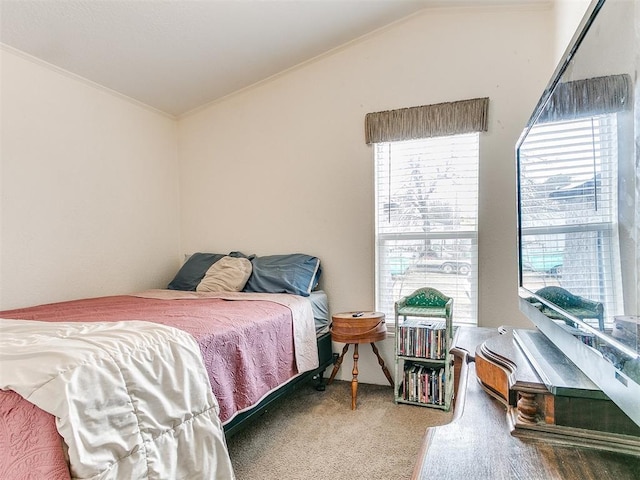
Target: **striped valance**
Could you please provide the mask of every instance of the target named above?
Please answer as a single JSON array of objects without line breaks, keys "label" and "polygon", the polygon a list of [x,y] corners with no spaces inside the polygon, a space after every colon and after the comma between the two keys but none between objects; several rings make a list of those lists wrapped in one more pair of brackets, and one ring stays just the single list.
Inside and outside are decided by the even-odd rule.
[{"label": "striped valance", "polygon": [[628,74],[619,74],[567,82],[558,84],[555,88],[537,121],[542,122],[565,121],[587,116],[592,116],[622,111],[632,106],[632,83]]},{"label": "striped valance", "polygon": [[371,113],[367,114],[365,118],[365,138],[367,144],[415,139],[487,131],[489,97],[473,99]]}]

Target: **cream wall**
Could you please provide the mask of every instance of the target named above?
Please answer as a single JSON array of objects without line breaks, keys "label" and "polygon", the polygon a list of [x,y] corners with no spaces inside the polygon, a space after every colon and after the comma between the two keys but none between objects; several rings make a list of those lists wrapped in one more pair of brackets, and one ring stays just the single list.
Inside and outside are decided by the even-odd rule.
[{"label": "cream wall", "polygon": [[[364,144],[363,121],[367,112],[486,96],[490,97],[489,131],[481,136],[479,262],[479,324],[483,326],[513,325],[532,326],[518,310],[514,145],[554,68],[552,8],[517,7],[428,10],[298,68],[218,102],[179,120],[179,139],[182,253],[198,251],[223,252],[234,250],[259,254],[302,252],[319,256],[324,264],[323,288],[329,293],[331,312],[374,308],[374,270],[373,165],[371,148]],[[361,381],[377,383],[386,382],[369,349],[362,350]],[[388,362],[393,358],[393,341],[387,340],[380,350]],[[342,378],[350,378],[350,368],[342,368]]]},{"label": "cream wall", "polygon": [[555,63],[559,62],[565,52],[567,47],[572,39],[583,17],[592,0],[555,0],[554,5],[555,29],[555,39],[554,43]]},{"label": "cream wall", "polygon": [[2,121],[0,175],[0,310],[95,295],[123,293],[166,284],[176,269],[179,248],[178,181],[175,120],[121,98],[109,91],[3,48],[0,52]]}]

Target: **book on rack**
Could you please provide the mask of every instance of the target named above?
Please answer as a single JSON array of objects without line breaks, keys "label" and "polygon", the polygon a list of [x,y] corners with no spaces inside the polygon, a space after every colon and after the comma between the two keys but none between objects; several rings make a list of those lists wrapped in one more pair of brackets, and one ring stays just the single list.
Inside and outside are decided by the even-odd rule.
[{"label": "book on rack", "polygon": [[446,323],[443,321],[435,321],[431,319],[421,318],[417,319],[408,319],[403,322],[399,328],[399,334],[397,339],[398,345],[398,353],[403,356],[415,357],[433,359],[442,359],[445,357],[446,341]]},{"label": "book on rack", "polygon": [[400,388],[400,395],[403,400],[412,402],[437,405],[445,405],[445,397],[446,372],[444,367],[433,367],[416,363],[410,363],[405,365],[403,378]]}]

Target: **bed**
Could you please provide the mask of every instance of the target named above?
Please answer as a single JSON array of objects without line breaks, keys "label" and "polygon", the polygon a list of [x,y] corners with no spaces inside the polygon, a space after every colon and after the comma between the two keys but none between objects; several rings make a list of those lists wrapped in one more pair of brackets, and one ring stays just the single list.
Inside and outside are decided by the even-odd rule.
[{"label": "bed", "polygon": [[[233,435],[277,400],[313,377],[320,388],[324,371],[333,361],[330,336],[328,332],[329,313],[326,294],[317,288],[319,274],[319,260],[302,254],[262,257],[249,256],[226,254],[195,254],[187,260],[167,289],[153,290],[133,294],[84,299],[0,312],[0,318],[17,319],[20,323],[55,322],[56,326],[72,327],[76,324],[88,328],[92,325],[150,324],[180,332],[195,340],[202,362],[216,405],[223,436]],[[35,478],[57,479],[70,478],[75,471],[69,464],[68,452],[62,447],[54,416],[37,407],[11,390],[0,391],[0,442],[3,478]],[[250,273],[239,280],[230,280],[240,263],[246,266],[251,261]],[[215,279],[223,278],[224,288],[215,285]],[[208,272],[218,269],[212,281]],[[159,403],[164,402],[164,394],[158,394]],[[153,388],[167,389],[161,382]],[[245,260],[239,263],[228,258]],[[207,282],[207,288],[198,287]]]}]

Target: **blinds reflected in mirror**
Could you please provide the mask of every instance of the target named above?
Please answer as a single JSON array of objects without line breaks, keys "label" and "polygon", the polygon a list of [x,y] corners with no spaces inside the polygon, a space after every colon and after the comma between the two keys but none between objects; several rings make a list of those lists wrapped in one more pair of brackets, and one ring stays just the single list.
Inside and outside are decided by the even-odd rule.
[{"label": "blinds reflected in mirror", "polygon": [[619,264],[619,244],[617,231],[618,203],[617,193],[618,161],[616,113],[538,124],[532,128],[519,152],[521,211],[521,254],[523,286],[533,291],[548,285],[558,285],[578,295],[604,304],[606,319],[623,311],[621,298],[617,298],[614,292],[619,292],[621,283],[620,272],[613,268]]}]

